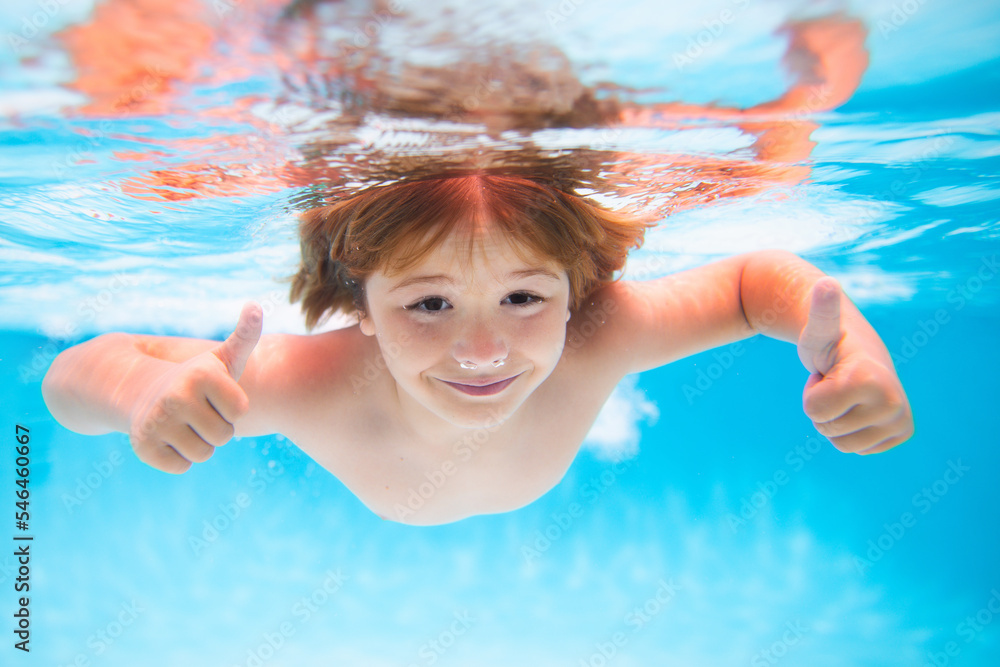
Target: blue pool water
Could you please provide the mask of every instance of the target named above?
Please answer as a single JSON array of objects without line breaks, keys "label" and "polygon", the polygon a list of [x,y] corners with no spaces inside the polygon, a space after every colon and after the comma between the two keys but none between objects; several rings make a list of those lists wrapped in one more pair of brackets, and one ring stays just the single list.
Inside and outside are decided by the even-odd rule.
[{"label": "blue pool water", "polygon": [[[809,178],[795,185],[679,212],[663,221],[630,260],[625,277],[650,278],[765,246],[790,249],[837,277],[888,345],[913,407],[917,431],[912,441],[886,454],[863,458],[838,453],[816,433],[800,408],[805,373],[791,345],[759,337],[626,379],[609,402],[566,478],[541,500],[515,512],[424,529],[383,521],[364,508],[339,482],[280,436],[236,441],[182,477],[165,475],[137,461],[125,436],[79,437],[56,424],[42,404],[39,382],[55,352],[100,332],[118,330],[223,338],[248,298],[265,304],[265,331],[305,331],[281,281],[297,263],[292,187],[175,201],[145,199],[126,186],[151,170],[192,163],[237,163],[246,149],[212,139],[251,130],[223,117],[135,114],[103,119],[73,112],[83,100],[65,86],[72,72],[51,33],[89,17],[92,3],[64,1],[20,54],[6,47],[0,56],[0,371],[0,499],[5,505],[0,535],[0,606],[4,614],[0,664],[205,667],[477,665],[704,666],[1000,665],[1000,424],[996,378],[1000,375],[1000,7],[990,2],[758,3],[586,2],[525,5],[498,18],[490,13],[517,2],[463,5],[462,16],[515,38],[556,42],[587,78],[659,90],[646,96],[747,106],[781,94],[783,42],[772,31],[790,17],[842,9],[866,22],[871,61],[857,94],[837,111],[815,114]],[[30,655],[15,649],[18,605],[15,512],[16,425],[30,432]],[[718,122],[698,131],[627,133],[616,141],[693,155],[742,155],[752,139]],[[252,77],[188,92],[191,108],[274,92],[274,80]],[[8,41],[45,3],[5,3],[0,30]],[[538,132],[539,144],[586,145],[584,130]],[[703,52],[682,68],[674,60],[705,34]]]}]

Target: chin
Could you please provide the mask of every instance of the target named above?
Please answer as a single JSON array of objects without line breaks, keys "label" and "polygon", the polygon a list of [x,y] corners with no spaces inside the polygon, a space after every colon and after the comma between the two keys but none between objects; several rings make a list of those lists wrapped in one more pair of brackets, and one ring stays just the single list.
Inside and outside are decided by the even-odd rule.
[{"label": "chin", "polygon": [[454,410],[445,410],[437,414],[443,418],[458,427],[470,429],[481,429],[492,430],[500,425],[516,412],[524,400],[513,403],[509,401],[485,403],[481,405],[469,406],[464,409]]}]

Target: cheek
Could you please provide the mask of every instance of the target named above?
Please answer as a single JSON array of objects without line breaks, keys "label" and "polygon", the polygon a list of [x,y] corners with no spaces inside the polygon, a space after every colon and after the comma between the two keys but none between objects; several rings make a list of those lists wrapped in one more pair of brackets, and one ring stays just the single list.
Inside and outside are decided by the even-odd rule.
[{"label": "cheek", "polygon": [[411,321],[401,317],[388,320],[380,338],[380,343],[383,354],[390,368],[402,372],[421,370],[436,356],[440,355],[441,341],[440,332],[429,326]]},{"label": "cheek", "polygon": [[545,314],[542,318],[526,322],[519,333],[522,340],[530,341],[530,348],[537,356],[551,356],[558,358],[565,343],[566,323],[564,316],[559,312],[554,311]]}]

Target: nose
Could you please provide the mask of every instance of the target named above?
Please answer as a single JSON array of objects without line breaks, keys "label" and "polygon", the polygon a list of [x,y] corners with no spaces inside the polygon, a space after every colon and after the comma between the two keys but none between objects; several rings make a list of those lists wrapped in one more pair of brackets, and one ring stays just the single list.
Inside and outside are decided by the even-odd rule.
[{"label": "nose", "polygon": [[455,359],[464,369],[487,369],[503,365],[509,353],[506,337],[489,318],[475,318],[462,329],[453,346],[452,353]]}]

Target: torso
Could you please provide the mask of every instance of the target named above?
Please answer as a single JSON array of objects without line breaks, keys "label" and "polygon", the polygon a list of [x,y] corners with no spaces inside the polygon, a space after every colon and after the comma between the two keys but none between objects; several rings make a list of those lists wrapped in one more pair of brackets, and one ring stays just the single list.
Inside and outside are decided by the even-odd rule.
[{"label": "torso", "polygon": [[[601,325],[583,309],[570,319],[566,345],[556,369],[503,425],[470,430],[458,441],[416,446],[390,408],[394,383],[388,371],[372,374],[380,353],[374,341],[355,328],[337,333],[335,344],[357,346],[353,354],[340,355],[350,367],[339,372],[338,390],[314,383],[312,404],[286,433],[300,448],[341,480],[367,507],[384,518],[411,524],[435,524],[459,520],[468,516],[509,511],[527,505],[555,486],[567,471],[602,406],[624,374],[614,352],[611,318]],[[363,378],[366,369],[373,378],[362,385],[339,387],[348,377]]]}]

